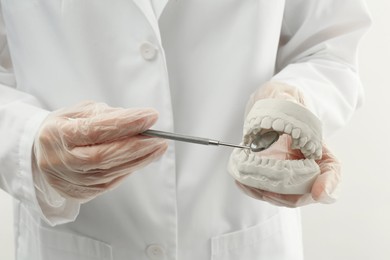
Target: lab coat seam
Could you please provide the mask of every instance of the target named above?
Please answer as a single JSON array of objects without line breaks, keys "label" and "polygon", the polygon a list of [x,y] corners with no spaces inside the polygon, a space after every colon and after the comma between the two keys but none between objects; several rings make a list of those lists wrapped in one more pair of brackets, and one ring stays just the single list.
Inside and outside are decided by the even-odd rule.
[{"label": "lab coat seam", "polygon": [[[14,220],[18,220],[14,222],[14,236],[15,248],[14,250],[15,254],[15,258],[18,259],[18,254],[20,246],[19,240],[21,239],[22,235],[20,231],[21,230],[20,226],[22,222],[21,216],[20,215],[20,211],[21,203],[18,201],[13,203],[15,208],[14,213]],[[16,204],[18,205],[15,205]]]},{"label": "lab coat seam", "polygon": [[[174,199],[173,197],[174,203],[174,221],[172,226],[172,230],[175,235],[174,255],[175,253],[174,259],[178,259],[178,247],[179,241],[178,232],[178,217],[179,219],[178,212],[178,198],[177,179],[176,156],[175,150],[175,146],[176,145],[172,144],[167,152],[170,152],[167,154],[172,156],[171,165],[173,173],[173,187]],[[159,45],[159,49],[161,53],[159,61],[161,58],[160,66],[162,69],[161,73],[164,79],[164,86],[167,91],[167,99],[165,106],[167,106],[167,111],[170,111],[169,116],[169,124],[172,131],[174,131],[175,126],[174,119],[172,101],[172,96],[170,86],[169,73],[165,54],[165,50],[161,42]]]},{"label": "lab coat seam", "polygon": [[[6,85],[15,89],[17,88],[17,78],[15,75],[15,70],[13,64],[13,52],[12,48],[9,44],[8,35],[8,27],[7,23],[8,23],[7,19],[5,19],[4,14],[5,13],[4,10],[3,5],[4,1],[1,1],[0,4],[0,17],[3,23],[3,28],[5,32],[4,37],[6,42],[5,44],[8,48],[10,63],[11,61],[12,70],[11,70],[13,77],[13,81],[14,81],[12,86],[8,85]],[[6,6],[9,4],[7,2],[5,5],[6,10],[8,8],[10,7]]]},{"label": "lab coat seam", "polygon": [[[2,39],[3,41],[1,45],[0,46],[0,54],[2,54],[6,51],[8,50],[7,32],[5,26],[5,24],[2,13],[1,2],[0,5],[0,27],[2,22],[5,31],[4,36]],[[7,72],[11,69],[12,72],[12,61],[11,63],[11,68],[7,68],[6,69]],[[0,67],[3,68],[3,66]]]},{"label": "lab coat seam", "polygon": [[18,153],[18,166],[17,175],[21,177],[22,187],[23,194],[22,197],[24,198],[28,198],[28,194],[26,193],[24,188],[26,187],[25,184],[28,184],[27,174],[27,172],[25,177],[23,166],[23,160],[22,155],[23,157],[22,149],[24,141],[25,133],[27,125],[27,121],[23,126],[22,130],[18,144],[18,149],[17,147]]},{"label": "lab coat seam", "polygon": [[[173,199],[174,207],[174,220],[172,224],[172,231],[175,235],[174,248],[175,254],[174,259],[178,259],[178,203],[177,178],[176,163],[175,146],[171,145],[167,152],[167,156],[172,156],[172,160],[171,165],[174,177],[172,177],[173,181],[173,185],[171,184],[173,188],[172,191],[174,194]],[[160,40],[159,49],[161,54],[157,62],[159,62],[162,69],[161,74],[164,79],[164,84],[163,84],[167,91],[167,97],[166,101],[167,111],[170,111],[169,116],[169,123],[171,130],[174,130],[174,119],[172,111],[173,111],[172,102],[171,92],[169,78],[168,68],[166,60],[165,52]]]},{"label": "lab coat seam", "polygon": [[[174,257],[172,260],[177,258],[178,233],[178,211],[177,198],[176,175],[175,164],[175,160],[169,160],[172,162],[167,166],[172,169],[172,182],[167,183],[171,188],[171,193],[173,193],[172,199],[173,209],[173,213],[172,211],[173,217],[169,219],[173,220],[170,222],[171,228],[171,232],[174,234],[173,241],[170,239],[167,240],[173,242],[173,244],[169,243],[168,245],[172,246],[174,251]],[[174,148],[172,145],[170,148],[172,156],[174,156]]]}]

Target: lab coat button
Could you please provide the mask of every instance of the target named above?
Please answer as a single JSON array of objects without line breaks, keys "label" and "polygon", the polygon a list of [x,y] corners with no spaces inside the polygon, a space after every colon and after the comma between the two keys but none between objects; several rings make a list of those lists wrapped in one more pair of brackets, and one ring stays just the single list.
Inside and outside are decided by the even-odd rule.
[{"label": "lab coat button", "polygon": [[140,47],[140,50],[141,54],[144,59],[149,61],[154,59],[156,57],[157,53],[157,48],[152,44],[148,42],[144,42]]},{"label": "lab coat button", "polygon": [[163,246],[154,244],[153,245],[149,245],[146,249],[146,253],[150,260],[161,260],[165,259],[165,251]]}]

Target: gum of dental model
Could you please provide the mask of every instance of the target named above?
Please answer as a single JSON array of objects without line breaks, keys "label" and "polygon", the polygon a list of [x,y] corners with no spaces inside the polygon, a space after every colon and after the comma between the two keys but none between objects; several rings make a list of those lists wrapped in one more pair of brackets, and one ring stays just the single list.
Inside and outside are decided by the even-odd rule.
[{"label": "gum of dental model", "polygon": [[304,194],[310,192],[314,181],[320,173],[319,165],[314,161],[322,157],[322,128],[320,120],[306,108],[298,104],[291,101],[272,99],[264,99],[256,102],[249,113],[244,124],[244,128],[243,145],[249,145],[257,133],[273,130],[290,135],[292,139],[291,149],[299,149],[306,159],[300,160],[282,160],[266,158],[259,156],[258,154],[241,149],[234,149],[231,155],[228,166],[229,173],[239,182],[251,187],[282,194]]}]

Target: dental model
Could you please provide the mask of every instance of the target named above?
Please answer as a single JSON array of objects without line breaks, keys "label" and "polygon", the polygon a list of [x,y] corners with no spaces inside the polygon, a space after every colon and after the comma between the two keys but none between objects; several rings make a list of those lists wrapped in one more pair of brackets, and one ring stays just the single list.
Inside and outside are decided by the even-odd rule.
[{"label": "dental model", "polygon": [[320,169],[315,160],[322,158],[322,129],[320,120],[306,108],[300,105],[290,101],[273,99],[264,99],[256,102],[246,118],[244,129],[243,144],[246,145],[250,144],[257,134],[272,130],[272,129],[282,134],[290,135],[292,139],[291,149],[299,149],[306,159],[298,160],[281,160],[269,158],[258,153],[254,153],[247,149],[240,149],[236,148],[231,155],[228,167],[229,172],[237,181],[251,187],[282,194],[304,194],[310,192],[313,182],[320,173]]}]

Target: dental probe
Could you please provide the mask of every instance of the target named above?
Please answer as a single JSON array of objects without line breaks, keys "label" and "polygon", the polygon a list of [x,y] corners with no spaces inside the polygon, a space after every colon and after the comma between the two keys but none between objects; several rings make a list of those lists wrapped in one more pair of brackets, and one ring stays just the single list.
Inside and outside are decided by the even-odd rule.
[{"label": "dental probe", "polygon": [[255,138],[249,146],[245,146],[227,143],[216,140],[198,137],[184,135],[168,132],[150,129],[143,132],[142,135],[158,137],[173,140],[198,144],[219,146],[219,145],[244,149],[249,149],[254,152],[259,152],[266,149],[279,139],[279,135],[277,132],[273,131],[265,133],[264,136],[267,137],[262,139],[263,135],[260,135]]}]

